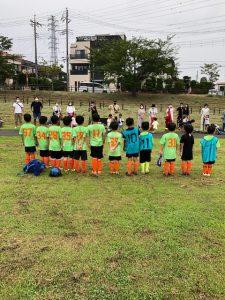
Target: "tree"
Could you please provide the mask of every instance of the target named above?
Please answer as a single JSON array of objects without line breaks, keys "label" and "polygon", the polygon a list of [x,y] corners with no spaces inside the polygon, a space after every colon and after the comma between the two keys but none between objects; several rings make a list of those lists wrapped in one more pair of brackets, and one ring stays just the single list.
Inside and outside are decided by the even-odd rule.
[{"label": "tree", "polygon": [[133,96],[141,88],[141,84],[144,80],[153,76],[155,77],[159,75],[167,74],[174,78],[177,74],[177,70],[175,64],[175,51],[171,43],[171,38],[169,38],[165,41],[159,40],[150,40],[142,38],[134,38],[131,40],[123,40],[107,41],[105,40],[97,42],[97,45],[91,49],[90,57],[91,63],[91,67],[95,72],[104,73],[105,79],[116,78],[121,84],[122,88],[132,92]]},{"label": "tree", "polygon": [[43,61],[41,66],[39,68],[39,73],[40,77],[43,77],[48,78],[52,80],[57,80],[59,79],[59,75],[62,71],[63,65],[57,65],[55,64],[51,65],[47,65],[47,62],[45,61]]},{"label": "tree", "polygon": [[214,63],[210,64],[204,64],[204,66],[201,66],[201,74],[207,75],[209,77],[209,81],[212,83],[216,82],[219,78],[220,77],[219,72],[219,70],[220,66],[218,64]]},{"label": "tree", "polygon": [[15,67],[13,63],[11,63],[9,62],[16,58],[15,56],[9,54],[8,51],[10,51],[12,47],[12,40],[6,37],[2,36],[0,36],[0,82],[1,84],[4,83],[7,78],[12,78],[15,73]]}]

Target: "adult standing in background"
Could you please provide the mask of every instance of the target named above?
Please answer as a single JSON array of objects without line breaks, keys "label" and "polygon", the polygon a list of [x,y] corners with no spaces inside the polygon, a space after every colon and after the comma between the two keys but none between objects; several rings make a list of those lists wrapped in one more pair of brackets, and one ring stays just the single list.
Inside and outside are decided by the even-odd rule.
[{"label": "adult standing in background", "polygon": [[61,117],[61,108],[57,102],[53,108],[53,115],[55,115],[59,117],[60,119]]},{"label": "adult standing in background", "polygon": [[66,111],[67,115],[71,117],[74,117],[75,115],[76,110],[72,102],[70,101],[67,106]]},{"label": "adult standing in background", "polygon": [[170,115],[172,121],[173,123],[174,118],[173,113],[174,115],[174,109],[172,105],[173,104],[169,104],[166,111],[166,115]]},{"label": "adult standing in background", "polygon": [[158,111],[155,105],[156,104],[152,104],[152,105],[149,110],[148,112],[149,116],[149,121],[150,129],[152,129],[152,124],[154,120],[155,117],[156,119]]},{"label": "adult standing in background", "polygon": [[180,105],[177,109],[177,125],[180,129],[181,128],[183,123],[184,109],[183,103],[180,103]]},{"label": "adult standing in background", "polygon": [[89,106],[89,114],[90,112],[89,117],[89,124],[91,124],[93,117],[94,114],[98,114],[97,107],[96,108],[96,103],[93,101],[92,100]]},{"label": "adult standing in background", "polygon": [[15,125],[15,128],[17,128],[17,126],[22,124],[23,109],[24,107],[22,102],[21,102],[19,97],[16,97],[16,101],[13,104],[13,109]]},{"label": "adult standing in background", "polygon": [[183,113],[184,117],[189,117],[190,113],[189,105],[187,103],[184,107]]},{"label": "adult standing in background", "polygon": [[224,132],[225,130],[225,109],[222,114],[221,121],[222,119],[222,128]]},{"label": "adult standing in background", "polygon": [[118,117],[119,111],[120,111],[120,107],[117,103],[117,101],[114,101],[114,103],[110,105],[109,104],[108,110],[109,108],[111,115],[112,113],[113,118]]},{"label": "adult standing in background", "polygon": [[210,112],[209,107],[208,109],[208,104],[204,104],[204,106],[201,110],[201,119],[200,130],[203,131],[204,129],[204,124],[205,126],[204,121],[206,116],[209,116]]},{"label": "adult standing in background", "polygon": [[142,123],[144,120],[145,112],[144,105],[142,104],[140,104],[140,107],[138,111],[138,127],[141,128],[142,124]]},{"label": "adult standing in background", "polygon": [[35,97],[33,102],[31,104],[31,109],[33,113],[34,121],[34,125],[36,125],[36,121],[37,119],[40,120],[41,115],[41,111],[43,107],[42,103],[43,102],[39,101],[38,97]]}]

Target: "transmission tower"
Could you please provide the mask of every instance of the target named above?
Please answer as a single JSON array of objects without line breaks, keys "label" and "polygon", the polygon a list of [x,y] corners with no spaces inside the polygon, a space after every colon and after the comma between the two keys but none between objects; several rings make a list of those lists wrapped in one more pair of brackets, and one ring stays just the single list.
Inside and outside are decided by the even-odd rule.
[{"label": "transmission tower", "polygon": [[50,39],[50,45],[49,47],[51,51],[51,55],[50,60],[51,64],[58,64],[58,55],[57,51],[58,49],[57,44],[58,46],[57,40],[56,31],[58,24],[57,26],[58,21],[56,20],[54,16],[52,16],[47,20],[49,21],[48,25],[48,29],[50,32],[49,41]]}]

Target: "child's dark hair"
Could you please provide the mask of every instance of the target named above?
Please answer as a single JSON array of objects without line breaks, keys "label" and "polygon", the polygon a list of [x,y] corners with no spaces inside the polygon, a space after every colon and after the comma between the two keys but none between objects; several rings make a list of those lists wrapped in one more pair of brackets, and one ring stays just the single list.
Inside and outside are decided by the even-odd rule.
[{"label": "child's dark hair", "polygon": [[92,120],[95,122],[99,122],[100,121],[100,117],[96,112],[94,115],[93,113]]},{"label": "child's dark hair", "polygon": [[123,115],[120,113],[119,116],[120,117]]},{"label": "child's dark hair", "polygon": [[69,126],[71,124],[72,120],[73,119],[69,116],[65,116],[63,119],[63,123],[65,126]]},{"label": "child's dark hair", "polygon": [[108,117],[112,117],[112,114],[109,114]]},{"label": "child's dark hair", "polygon": [[152,118],[155,120],[153,121],[157,121],[157,117]]},{"label": "child's dark hair", "polygon": [[184,127],[185,132],[189,134],[191,134],[193,131],[193,126],[189,124],[185,124]]},{"label": "child's dark hair", "polygon": [[149,122],[142,122],[141,128],[146,131],[147,130],[149,130]]},{"label": "child's dark hair", "polygon": [[168,130],[171,131],[175,131],[176,127],[176,124],[174,123],[169,123],[167,126]]},{"label": "child's dark hair", "polygon": [[129,118],[126,119],[126,124],[127,126],[131,126],[134,125],[134,119],[129,117]]},{"label": "child's dark hair", "polygon": [[208,134],[213,134],[214,133],[216,128],[214,124],[212,124],[208,126],[207,131]]},{"label": "child's dark hair", "polygon": [[39,122],[41,125],[45,125],[46,124],[48,119],[47,118],[46,116],[41,116],[39,120]]},{"label": "child's dark hair", "polygon": [[76,116],[76,122],[78,125],[82,125],[84,122],[84,117],[80,115]]},{"label": "child's dark hair", "polygon": [[29,114],[24,114],[24,121],[26,122],[30,122],[31,120],[31,115]]},{"label": "child's dark hair", "polygon": [[51,118],[51,122],[54,126],[55,125],[59,122],[59,117],[57,115],[53,115]]},{"label": "child's dark hair", "polygon": [[110,128],[113,130],[117,130],[118,128],[118,122],[114,121],[112,121],[110,125]]}]

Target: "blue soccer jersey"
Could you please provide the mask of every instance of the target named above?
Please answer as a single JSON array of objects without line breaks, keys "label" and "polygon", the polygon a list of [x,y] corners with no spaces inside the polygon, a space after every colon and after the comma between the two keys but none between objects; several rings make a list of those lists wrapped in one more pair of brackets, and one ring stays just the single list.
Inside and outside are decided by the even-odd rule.
[{"label": "blue soccer jersey", "polygon": [[217,148],[221,147],[220,146],[220,143],[217,137],[208,135],[201,139],[200,144],[201,142],[202,150],[202,159],[203,163],[211,162],[215,162],[217,157]]},{"label": "blue soccer jersey", "polygon": [[128,154],[134,154],[139,153],[139,129],[137,128],[128,128],[122,132],[123,137],[125,140],[125,152]]},{"label": "blue soccer jersey", "polygon": [[140,144],[140,151],[145,150],[152,150],[153,146],[153,135],[150,133],[145,131],[140,134],[140,140],[139,138]]}]

